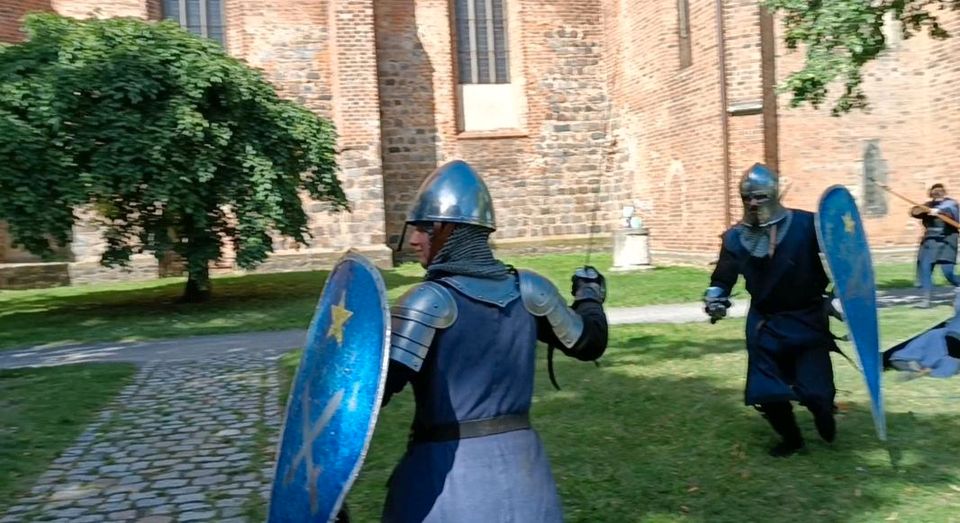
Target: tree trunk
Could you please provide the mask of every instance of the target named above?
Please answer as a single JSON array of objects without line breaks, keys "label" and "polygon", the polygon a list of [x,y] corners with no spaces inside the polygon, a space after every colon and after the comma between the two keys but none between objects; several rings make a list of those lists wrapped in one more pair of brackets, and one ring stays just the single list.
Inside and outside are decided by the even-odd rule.
[{"label": "tree trunk", "polygon": [[209,273],[209,269],[206,265],[202,267],[189,271],[185,289],[181,301],[188,303],[200,303],[208,301],[211,295],[211,283]]}]

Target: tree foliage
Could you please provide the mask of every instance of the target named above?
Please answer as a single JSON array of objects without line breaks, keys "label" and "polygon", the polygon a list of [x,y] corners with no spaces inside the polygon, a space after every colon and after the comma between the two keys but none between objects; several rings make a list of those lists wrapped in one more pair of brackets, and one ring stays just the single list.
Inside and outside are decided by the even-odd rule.
[{"label": "tree foliage", "polygon": [[328,204],[331,211],[347,209],[346,199],[336,175],[335,134],[332,124],[296,103],[281,99],[260,73],[228,55],[218,44],[189,34],[171,22],[146,22],[134,19],[76,20],[49,14],[35,14],[26,18],[27,41],[0,48],[0,220],[6,220],[14,242],[39,255],[50,256],[54,244],[65,245],[80,209],[93,209],[99,217],[107,247],[101,262],[108,266],[125,265],[136,252],[153,252],[159,257],[171,249],[185,260],[188,272],[187,297],[202,299],[209,290],[208,263],[221,257],[222,241],[232,241],[239,267],[250,268],[265,260],[272,251],[272,232],[306,244],[309,233],[300,195],[304,192]]},{"label": "tree foliage", "polygon": [[803,68],[791,74],[783,88],[792,93],[791,105],[795,107],[807,103],[818,109],[826,100],[829,86],[838,81],[843,87],[832,108],[832,115],[837,116],[855,109],[867,109],[867,97],[862,85],[864,65],[878,57],[887,48],[884,31],[885,17],[890,12],[894,21],[901,26],[905,40],[926,29],[932,38],[944,39],[950,36],[942,26],[934,10],[960,8],[959,0],[764,0],[765,7],[781,14],[785,29],[785,41],[789,49],[805,48],[806,59]]}]

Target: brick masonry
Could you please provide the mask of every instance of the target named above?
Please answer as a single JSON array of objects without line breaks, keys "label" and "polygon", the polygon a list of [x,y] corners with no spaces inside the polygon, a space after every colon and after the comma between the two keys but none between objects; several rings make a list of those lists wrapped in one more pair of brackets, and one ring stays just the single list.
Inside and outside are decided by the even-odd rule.
[{"label": "brick masonry", "polygon": [[[619,225],[622,205],[637,204],[651,233],[654,261],[683,258],[701,263],[714,257],[719,233],[740,214],[734,187],[744,167],[774,155],[789,188],[786,204],[812,210],[825,187],[842,182],[863,198],[867,149],[876,157],[889,184],[919,201],[934,180],[956,188],[960,177],[947,168],[957,154],[960,127],[952,104],[960,72],[955,63],[960,39],[935,42],[923,35],[903,41],[891,30],[891,50],[867,69],[867,90],[873,109],[833,119],[825,109],[790,109],[788,95],[772,96],[773,85],[801,66],[802,52],[788,52],[780,42],[783,30],[774,22],[767,63],[761,41],[761,16],[756,0],[722,0],[725,77],[721,79],[716,3],[689,1],[689,65],[682,64],[677,0],[507,0],[512,80],[522,86],[521,128],[499,133],[463,133],[459,131],[452,2],[445,0],[224,0],[227,51],[264,71],[282,95],[298,101],[337,124],[342,178],[354,211],[331,216],[316,202],[305,201],[315,239],[303,250],[277,239],[277,254],[262,270],[290,270],[326,262],[350,247],[361,249],[386,266],[403,224],[403,216],[420,180],[440,163],[458,157],[472,162],[483,174],[496,201],[499,227],[493,238],[499,242],[583,243],[592,226],[604,237]],[[52,10],[72,16],[136,16],[153,20],[161,16],[159,0],[0,0],[0,40],[22,39],[18,19],[29,10]],[[876,249],[908,249],[917,239],[918,225],[906,217],[907,204],[882,193],[880,210],[867,218],[868,234]],[[98,255],[95,230],[78,225],[71,260],[87,263]],[[31,261],[10,247],[0,227],[0,261]],[[942,11],[948,28],[960,33],[960,17]],[[728,163],[724,162],[723,111],[727,111]],[[726,105],[721,100],[721,80],[726,88]]]},{"label": "brick masonry", "polygon": [[[714,2],[689,2],[693,60],[688,68],[680,68],[678,22],[675,0],[628,1],[604,1],[609,81],[625,148],[620,166],[632,180],[632,195],[649,209],[645,217],[651,231],[651,245],[658,258],[681,255],[708,260],[717,248],[717,235],[726,227],[723,197],[724,187],[717,16]],[[765,150],[774,149],[788,191],[785,204],[813,211],[823,190],[833,184],[846,184],[863,203],[864,191],[874,189],[865,185],[865,154],[870,146],[878,147],[882,172],[890,186],[920,202],[931,184],[940,180],[950,189],[960,185],[960,177],[949,168],[957,154],[957,105],[948,103],[957,90],[959,40],[933,41],[923,34],[904,41],[892,27],[888,34],[891,50],[866,68],[866,90],[872,106],[868,113],[856,112],[837,119],[829,115],[830,104],[820,109],[789,107],[789,94],[780,94],[773,114],[732,113],[729,117],[730,214],[734,222],[741,210],[733,192],[742,169],[765,158]],[[754,106],[761,111],[765,94],[769,95],[775,82],[764,83],[759,6],[754,0],[723,0],[727,109]],[[901,252],[914,246],[920,232],[916,221],[906,217],[908,204],[879,191],[885,211],[866,216],[866,227],[872,246],[879,251]],[[774,23],[773,67],[777,84],[802,65],[802,50],[788,51],[781,42],[783,28]],[[948,11],[937,11],[955,35],[960,31],[960,17]],[[765,122],[776,130],[773,140],[765,131]]]}]

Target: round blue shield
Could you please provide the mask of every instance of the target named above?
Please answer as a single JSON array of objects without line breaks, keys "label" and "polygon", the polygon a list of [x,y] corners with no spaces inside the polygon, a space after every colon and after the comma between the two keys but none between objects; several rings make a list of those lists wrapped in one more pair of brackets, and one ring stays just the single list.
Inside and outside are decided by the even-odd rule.
[{"label": "round blue shield", "polygon": [[334,519],[362,464],[378,415],[387,370],[390,323],[384,282],[375,266],[363,256],[350,252],[338,261],[327,279],[309,330],[306,344],[289,397],[284,425],[282,430],[269,509],[268,522],[328,522]]}]

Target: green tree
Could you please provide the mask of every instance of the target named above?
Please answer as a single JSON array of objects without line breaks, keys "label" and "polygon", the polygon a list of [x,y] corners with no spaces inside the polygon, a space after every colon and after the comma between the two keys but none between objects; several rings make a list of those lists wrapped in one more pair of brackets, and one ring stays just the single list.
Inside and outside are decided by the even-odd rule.
[{"label": "green tree", "polygon": [[332,124],[298,104],[281,99],[259,72],[226,54],[218,44],[189,34],[175,24],[146,22],[134,19],[76,20],[49,14],[33,14],[26,19],[26,42],[0,47],[0,220],[6,220],[14,243],[43,256],[51,256],[55,245],[65,246],[80,209],[96,210],[107,246],[100,262],[107,266],[126,265],[133,253],[150,252],[159,257],[171,250],[183,258],[189,275],[183,299],[202,302],[210,293],[209,263],[220,258],[222,241],[232,241],[238,266],[251,269],[272,253],[272,232],[305,244],[309,235],[301,193],[326,203],[331,212],[347,209],[346,198],[336,175],[335,134]]},{"label": "green tree", "polygon": [[889,12],[902,28],[905,40],[926,29],[932,38],[944,39],[950,36],[940,23],[933,9],[960,9],[960,0],[763,0],[766,7],[782,15],[785,29],[785,40],[788,48],[795,49],[802,45],[806,55],[804,66],[787,78],[784,89],[792,93],[791,107],[808,103],[818,109],[827,98],[829,84],[839,81],[843,88],[831,111],[835,117],[855,109],[866,109],[867,97],[862,87],[862,70],[865,64],[875,59],[886,47],[884,32],[885,15]]}]

